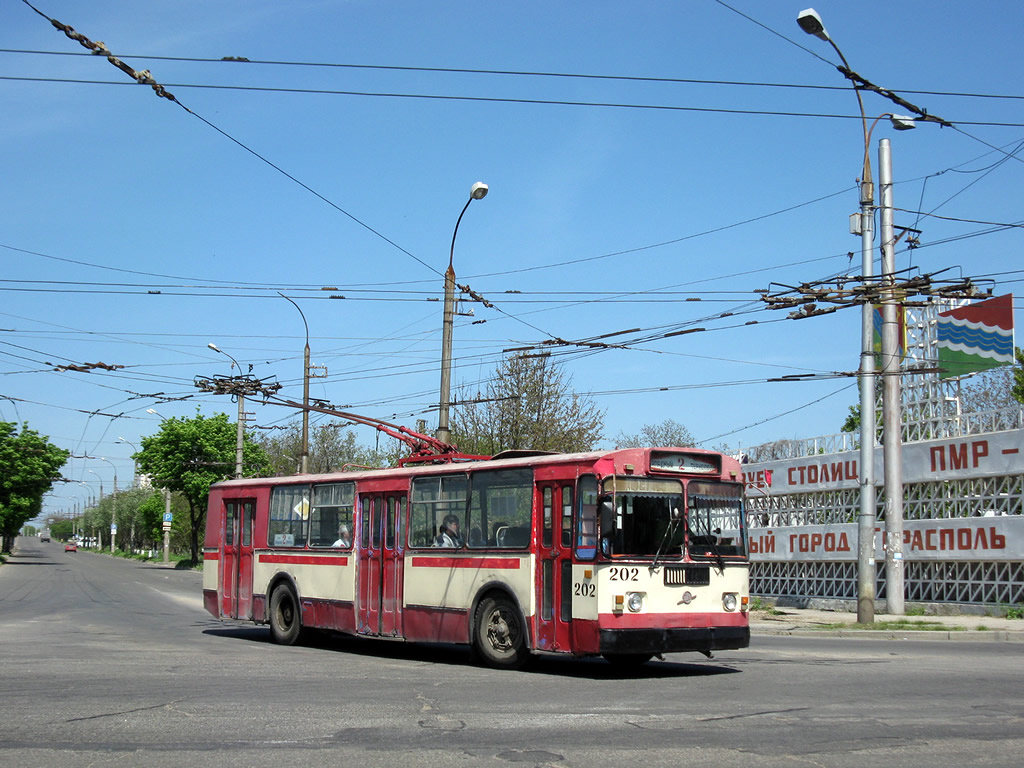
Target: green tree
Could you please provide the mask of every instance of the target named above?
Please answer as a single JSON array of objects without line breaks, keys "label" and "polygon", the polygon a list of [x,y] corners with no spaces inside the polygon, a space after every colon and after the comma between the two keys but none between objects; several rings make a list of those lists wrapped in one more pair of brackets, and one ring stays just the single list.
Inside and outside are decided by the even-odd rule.
[{"label": "green tree", "polygon": [[[237,428],[224,413],[208,418],[197,412],[194,418],[173,418],[163,420],[158,434],[141,438],[141,451],[134,455],[140,473],[149,475],[154,486],[179,493],[186,501],[188,508],[189,549],[192,561],[198,561],[200,540],[205,524],[206,507],[210,484],[233,476],[235,463]],[[270,474],[270,465],[267,454],[245,433],[243,448],[243,475],[256,476]]]},{"label": "green tree", "polygon": [[860,404],[849,406],[849,412],[841,428],[841,432],[846,433],[850,433],[859,432],[861,421]]},{"label": "green tree", "polygon": [[70,455],[68,451],[58,448],[25,424],[16,432],[17,425],[7,422],[0,422],[0,551],[10,552],[14,540],[23,524],[41,512],[43,497],[60,477],[60,470]]},{"label": "green tree", "polygon": [[572,391],[571,380],[559,366],[546,357],[515,355],[504,359],[483,392],[478,390],[474,393],[465,387],[460,390],[461,403],[456,403],[451,428],[453,441],[465,453],[491,455],[510,449],[524,449],[569,452],[591,450],[601,438],[605,412],[597,407],[589,396]]},{"label": "green tree", "polygon": [[620,432],[615,439],[616,447],[621,448],[654,447],[691,447],[695,445],[695,441],[686,427],[669,418],[658,424],[645,424],[638,433],[630,434]]},{"label": "green tree", "polygon": [[[309,471],[315,474],[339,471],[347,465],[378,467],[393,466],[398,458],[404,455],[402,447],[390,439],[385,441],[385,450],[369,448],[358,443],[355,432],[350,429],[345,430],[332,423],[312,425],[310,430]],[[255,440],[266,453],[271,464],[271,472],[276,475],[288,475],[300,472],[302,450],[301,439],[301,422],[295,420],[283,430],[265,434]]]},{"label": "green tree", "polygon": [[1016,346],[1015,353],[1016,364],[1013,369],[1013,385],[1011,389],[1011,396],[1019,403],[1024,404],[1024,350]]}]

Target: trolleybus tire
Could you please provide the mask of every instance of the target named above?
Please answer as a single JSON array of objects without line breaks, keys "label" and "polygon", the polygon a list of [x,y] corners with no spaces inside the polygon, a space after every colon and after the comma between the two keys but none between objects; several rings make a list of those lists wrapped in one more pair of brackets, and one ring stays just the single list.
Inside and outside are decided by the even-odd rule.
[{"label": "trolleybus tire", "polygon": [[638,667],[646,663],[652,659],[654,654],[638,653],[607,653],[602,655],[605,660],[614,666],[625,669]]},{"label": "trolleybus tire", "polygon": [[301,629],[300,612],[297,598],[293,590],[288,586],[283,584],[275,588],[271,596],[269,612],[269,619],[272,640],[277,644],[286,645],[294,645],[299,637]]},{"label": "trolleybus tire", "polygon": [[516,606],[504,597],[488,597],[481,602],[476,612],[475,623],[475,643],[478,654],[488,665],[496,668],[517,669],[525,665],[530,655],[526,645],[525,627]]}]

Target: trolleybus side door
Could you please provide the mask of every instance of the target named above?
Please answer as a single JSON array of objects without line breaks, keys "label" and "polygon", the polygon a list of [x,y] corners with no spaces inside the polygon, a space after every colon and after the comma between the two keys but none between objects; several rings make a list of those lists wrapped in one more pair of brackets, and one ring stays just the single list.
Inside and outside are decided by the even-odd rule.
[{"label": "trolleybus side door", "polygon": [[252,606],[252,588],[253,544],[252,533],[255,504],[254,500],[227,500],[225,504],[220,575],[220,592],[222,596],[221,614],[226,617],[246,619],[251,618]]},{"label": "trolleybus side door", "polygon": [[361,495],[360,543],[358,579],[359,583],[358,630],[359,634],[396,636],[402,633],[401,612],[403,569],[403,555],[400,534],[405,505],[404,495],[378,493]]},{"label": "trolleybus side door", "polygon": [[379,635],[380,621],[380,596],[382,531],[381,518],[383,510],[383,496],[376,494],[360,494],[358,571],[357,576],[358,587],[357,630],[358,634]]},{"label": "trolleybus side door", "polygon": [[540,519],[537,551],[536,600],[537,607],[535,633],[537,649],[552,651],[571,651],[572,591],[572,515],[573,481],[538,481]]},{"label": "trolleybus side door", "polygon": [[404,556],[402,534],[406,508],[406,499],[404,495],[389,495],[382,498],[384,507],[381,520],[384,530],[382,546],[380,550],[381,557],[380,605],[380,634],[390,636],[399,636],[403,634],[401,609],[403,598],[402,592]]}]

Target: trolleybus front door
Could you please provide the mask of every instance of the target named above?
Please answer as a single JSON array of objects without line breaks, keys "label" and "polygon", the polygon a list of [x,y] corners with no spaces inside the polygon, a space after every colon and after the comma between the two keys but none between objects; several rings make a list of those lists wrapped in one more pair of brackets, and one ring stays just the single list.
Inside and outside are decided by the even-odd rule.
[{"label": "trolleybus front door", "polygon": [[572,561],[572,536],[573,482],[538,482],[540,497],[540,533],[537,551],[537,582],[536,647],[544,651],[571,651]]},{"label": "trolleybus front door", "polygon": [[358,573],[359,597],[357,631],[361,634],[372,635],[399,636],[402,631],[401,613],[403,565],[400,532],[406,497],[397,495],[372,494],[361,496],[359,568]]},{"label": "trolleybus front door", "polygon": [[221,615],[225,617],[245,619],[251,618],[252,604],[252,579],[253,547],[252,534],[254,506],[253,500],[231,500],[225,502],[224,530],[222,535],[223,549],[221,554],[220,585],[222,598]]}]

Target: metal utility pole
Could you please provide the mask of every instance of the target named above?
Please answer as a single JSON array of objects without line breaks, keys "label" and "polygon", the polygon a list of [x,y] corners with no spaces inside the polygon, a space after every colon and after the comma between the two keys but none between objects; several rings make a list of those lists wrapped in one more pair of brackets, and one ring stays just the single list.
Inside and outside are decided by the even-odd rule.
[{"label": "metal utility pole", "polygon": [[[866,302],[861,309],[861,341],[859,375],[860,415],[859,502],[858,527],[857,611],[859,623],[872,623],[874,619],[875,584],[876,576],[875,551],[876,493],[874,471],[875,433],[875,392],[873,306]],[[862,276],[865,289],[869,284],[873,275],[873,240],[874,198],[870,159],[870,133],[860,89],[854,87],[862,122],[864,147],[860,189],[860,206],[859,221],[851,221],[851,231],[861,236]],[[829,43],[848,70],[849,65],[843,53],[829,35],[817,13],[812,9],[807,9],[798,15],[798,24],[806,33]]]},{"label": "metal utility pole", "polygon": [[899,307],[902,303],[895,286],[894,225],[891,152],[889,139],[879,141],[880,207],[880,231],[882,243],[882,268],[884,276],[883,323],[882,334],[883,386],[883,441],[884,463],[886,612],[895,615],[904,615],[902,445],[901,370],[899,335]]},{"label": "metal utility pole", "polygon": [[[163,563],[169,563],[169,549],[170,529],[170,525],[163,525]],[[165,521],[170,514],[171,510],[171,494],[169,490],[164,488],[165,514]]]},{"label": "metal utility pole", "polygon": [[456,223],[451,243],[449,264],[445,274],[445,285],[443,317],[439,421],[436,436],[441,442],[448,443],[450,439],[449,423],[453,321],[455,301],[454,294],[456,284],[453,263],[455,241],[460,223],[471,202],[485,197],[488,191],[488,185],[482,182],[476,182],[471,187],[470,196],[460,214]]},{"label": "metal utility pole", "polygon": [[235,478],[241,478],[243,469],[244,427],[246,416],[244,408],[246,394],[254,395],[259,394],[265,398],[276,393],[282,386],[278,383],[255,379],[251,374],[242,376],[240,366],[232,356],[220,349],[214,343],[209,343],[208,347],[232,359],[233,367],[239,368],[239,375],[231,377],[216,377],[212,379],[197,376],[193,383],[199,389],[217,394],[229,394],[236,398],[238,403],[235,474]]},{"label": "metal utility pole", "polygon": [[[861,345],[859,375],[860,415],[859,498],[858,530],[857,611],[858,623],[872,623],[874,619],[875,586],[876,576],[875,553],[876,494],[874,470],[875,436],[876,429],[875,402],[873,306],[866,302],[861,309]],[[861,183],[859,225],[861,239],[863,284],[866,288],[873,280],[873,188],[870,165],[865,159]]]},{"label": "metal utility pole", "polygon": [[[244,425],[245,414],[244,407],[244,393],[242,389],[238,389],[234,392],[238,405],[235,476],[237,478],[241,478],[243,469]],[[233,367],[237,368],[240,376],[241,374],[241,367],[233,357],[213,343],[208,343],[208,348],[225,355],[232,361]]]},{"label": "metal utility pole", "polygon": [[309,328],[303,312],[296,302],[282,293],[278,292],[281,297],[292,303],[299,312],[304,324],[305,332],[305,342],[303,364],[303,398],[302,431],[301,440],[302,444],[301,463],[300,470],[302,474],[307,474],[309,470],[309,411],[310,361]]}]

